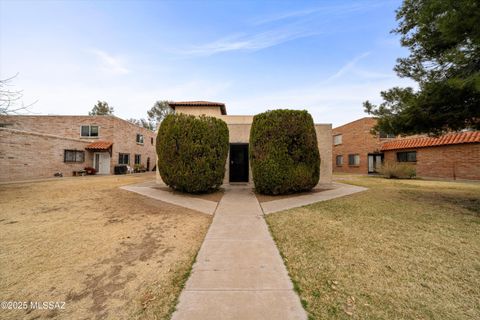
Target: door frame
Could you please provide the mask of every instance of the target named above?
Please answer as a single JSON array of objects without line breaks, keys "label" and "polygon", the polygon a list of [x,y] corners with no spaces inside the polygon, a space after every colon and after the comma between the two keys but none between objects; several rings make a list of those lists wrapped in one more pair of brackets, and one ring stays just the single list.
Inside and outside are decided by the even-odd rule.
[{"label": "door frame", "polygon": [[[248,183],[250,179],[250,174],[249,153],[249,143],[230,143],[229,146],[229,154],[228,158],[229,164],[228,162],[229,174],[229,183]],[[232,163],[231,156],[232,146],[243,146],[245,147],[246,155],[246,165],[245,163],[246,169],[246,180],[244,181],[232,181]]]},{"label": "door frame", "polygon": [[98,170],[97,174],[110,174],[111,164],[111,156],[109,152],[94,152],[93,157],[93,166],[96,170],[97,161],[96,157],[98,154],[98,156],[100,160],[101,163],[101,161],[103,154],[108,154],[109,156],[108,165],[108,169],[106,173],[100,173],[100,164],[99,162],[98,165],[99,170]]},{"label": "door frame", "polygon": [[[379,156],[381,157],[381,164],[383,164],[384,160],[384,154],[382,153],[369,153],[367,156],[367,173],[369,174],[373,174],[378,173],[376,170],[376,157]],[[373,157],[373,171],[370,171],[370,157]]]}]

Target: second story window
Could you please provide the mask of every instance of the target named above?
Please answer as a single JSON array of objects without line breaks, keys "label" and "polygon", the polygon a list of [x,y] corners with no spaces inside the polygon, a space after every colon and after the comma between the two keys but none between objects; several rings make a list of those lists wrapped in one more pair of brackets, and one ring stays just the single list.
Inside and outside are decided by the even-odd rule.
[{"label": "second story window", "polygon": [[333,141],[334,145],[338,145],[342,144],[342,134],[338,134],[333,137]]},{"label": "second story window", "polygon": [[380,131],[379,134],[379,138],[395,138],[396,136],[394,134],[386,133],[382,131]]},{"label": "second story window", "polygon": [[141,134],[137,134],[136,137],[136,142],[139,144],[143,144],[144,142],[144,136]]},{"label": "second story window", "polygon": [[99,135],[99,127],[94,125],[82,125],[81,128],[81,137],[98,137]]}]

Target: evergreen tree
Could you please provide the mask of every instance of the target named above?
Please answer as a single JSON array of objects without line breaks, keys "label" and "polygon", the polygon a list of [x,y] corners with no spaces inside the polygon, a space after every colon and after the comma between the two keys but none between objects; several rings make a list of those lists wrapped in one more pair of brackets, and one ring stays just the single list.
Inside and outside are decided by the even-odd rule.
[{"label": "evergreen tree", "polygon": [[436,135],[453,130],[455,131],[468,128],[480,130],[480,2],[476,0],[405,0],[397,12],[398,27],[392,31],[401,36],[401,45],[409,49],[410,53],[408,57],[398,59],[394,69],[400,77],[410,78],[418,83],[419,89],[396,87],[380,93],[384,101],[378,107],[367,101],[363,103],[366,112],[378,117],[378,123],[374,130],[403,135],[426,133]]}]

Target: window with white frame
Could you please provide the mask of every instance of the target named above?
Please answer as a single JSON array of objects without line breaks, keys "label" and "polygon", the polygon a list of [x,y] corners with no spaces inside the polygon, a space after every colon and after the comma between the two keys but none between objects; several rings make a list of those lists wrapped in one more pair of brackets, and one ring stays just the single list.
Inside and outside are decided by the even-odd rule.
[{"label": "window with white frame", "polygon": [[136,165],[140,165],[141,163],[141,155],[139,154],[135,154],[135,163]]},{"label": "window with white frame", "polygon": [[81,128],[81,137],[98,137],[99,135],[99,127],[95,125],[82,125]]},{"label": "window with white frame", "polygon": [[334,145],[338,145],[342,144],[342,134],[337,134],[339,135],[335,135],[333,138]]},{"label": "window with white frame", "polygon": [[144,136],[141,134],[137,134],[136,137],[136,142],[139,144],[143,144],[144,142]]}]

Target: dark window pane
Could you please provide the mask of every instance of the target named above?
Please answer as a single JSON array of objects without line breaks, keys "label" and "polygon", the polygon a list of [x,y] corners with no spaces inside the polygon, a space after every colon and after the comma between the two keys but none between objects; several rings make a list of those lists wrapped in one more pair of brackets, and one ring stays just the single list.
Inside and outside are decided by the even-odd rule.
[{"label": "dark window pane", "polygon": [[416,151],[413,151],[409,152],[397,152],[397,161],[400,162],[416,162]]},{"label": "dark window pane", "polygon": [[348,164],[352,166],[353,165],[359,165],[360,159],[359,155],[357,154],[350,154],[348,157]]},{"label": "dark window pane", "polygon": [[81,136],[88,137],[89,135],[89,126],[81,126]]},{"label": "dark window pane", "polygon": [[341,166],[343,163],[343,156],[339,155],[340,156],[336,156],[336,164],[337,166]]},{"label": "dark window pane", "polygon": [[74,160],[74,152],[73,152],[69,150],[65,150],[64,153],[64,161],[67,162],[73,162]]},{"label": "dark window pane", "polygon": [[125,154],[121,153],[119,155],[119,159],[118,163],[121,164],[129,164],[129,154]]},{"label": "dark window pane", "polygon": [[90,136],[94,137],[98,137],[98,132],[99,134],[98,127],[99,126],[91,126],[90,129]]},{"label": "dark window pane", "polygon": [[416,152],[408,152],[407,155],[407,161],[412,162],[416,162]]},{"label": "dark window pane", "polygon": [[76,162],[84,162],[84,152],[82,151],[77,151],[76,154]]}]

